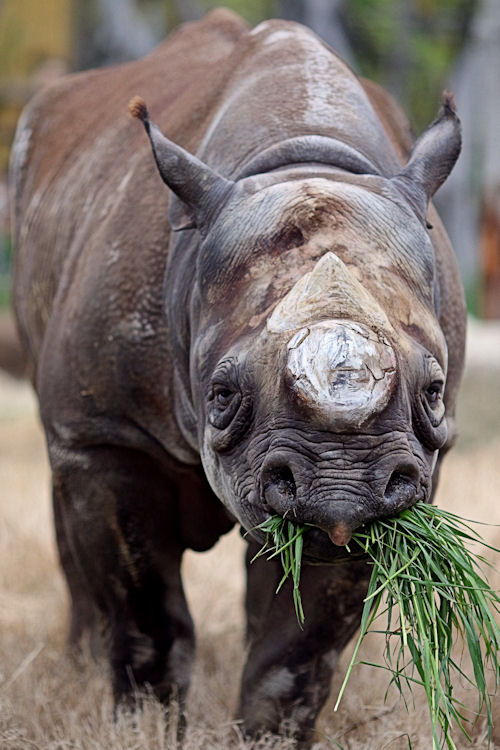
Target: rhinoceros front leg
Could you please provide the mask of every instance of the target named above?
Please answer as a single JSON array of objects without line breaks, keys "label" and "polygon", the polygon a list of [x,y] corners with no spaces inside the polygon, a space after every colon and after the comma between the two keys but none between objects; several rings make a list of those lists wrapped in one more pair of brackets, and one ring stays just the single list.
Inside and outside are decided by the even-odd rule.
[{"label": "rhinoceros front leg", "polygon": [[247,734],[254,736],[266,731],[279,733],[285,725],[294,735],[300,748],[307,748],[311,743],[315,721],[329,694],[332,674],[340,652],[358,627],[369,575],[368,565],[360,561],[328,566],[303,566],[300,588],[305,615],[303,630],[299,627],[294,609],[290,581],[276,595],[275,590],[282,576],[280,561],[261,558],[249,563],[260,547],[251,541],[247,553],[247,569],[248,585],[246,601],[249,651],[243,675],[240,705],[240,712]]},{"label": "rhinoceros front leg", "polygon": [[194,653],[194,632],[180,577],[180,563],[183,549],[178,540],[175,492],[167,476],[147,454],[128,449],[108,447],[90,447],[85,450],[52,449],[54,505],[59,552],[72,598],[72,620],[70,636],[75,639],[96,623],[95,612],[100,614],[109,651],[114,692],[117,702],[126,699],[138,687],[150,684],[156,695],[165,702],[174,694],[182,703],[188,687]]},{"label": "rhinoceros front leg", "polygon": [[99,616],[96,606],[73,551],[71,540],[66,532],[64,493],[54,477],[52,497],[55,532],[60,564],[65,575],[70,597],[70,618],[69,641],[70,645],[78,646],[85,636],[89,636],[92,652],[95,656],[100,652],[99,635]]}]

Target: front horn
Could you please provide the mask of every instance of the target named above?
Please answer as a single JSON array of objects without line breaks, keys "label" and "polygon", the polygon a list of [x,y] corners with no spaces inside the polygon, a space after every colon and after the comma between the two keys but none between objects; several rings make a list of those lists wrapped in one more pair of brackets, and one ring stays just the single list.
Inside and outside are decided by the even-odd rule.
[{"label": "front horn", "polygon": [[209,223],[215,212],[225,201],[234,184],[218,174],[197,158],[165,137],[156,124],[150,120],[146,104],[141,97],[136,96],[129,102],[129,111],[132,116],[142,121],[150,140],[155,161],[161,177],[164,182],[192,211],[196,225],[200,230]]}]

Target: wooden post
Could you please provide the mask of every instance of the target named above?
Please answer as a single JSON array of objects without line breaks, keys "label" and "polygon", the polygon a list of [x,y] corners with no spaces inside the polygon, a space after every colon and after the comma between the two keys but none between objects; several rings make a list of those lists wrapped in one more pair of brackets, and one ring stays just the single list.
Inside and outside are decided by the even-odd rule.
[{"label": "wooden post", "polygon": [[481,216],[479,239],[481,270],[480,311],[483,318],[490,319],[500,319],[500,190],[498,195],[487,195],[484,201]]}]

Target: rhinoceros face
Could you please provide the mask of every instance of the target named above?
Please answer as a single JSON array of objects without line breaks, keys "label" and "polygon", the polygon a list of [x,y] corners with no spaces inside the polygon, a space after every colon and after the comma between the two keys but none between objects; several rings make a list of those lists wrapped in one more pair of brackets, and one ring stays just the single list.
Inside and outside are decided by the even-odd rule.
[{"label": "rhinoceros face", "polygon": [[[361,187],[315,179],[274,185],[227,209],[205,242],[200,255],[199,281],[202,310],[192,364],[193,381],[202,378],[198,408],[202,462],[212,487],[245,528],[252,529],[269,515],[276,513],[318,527],[337,545],[347,544],[354,529],[365,522],[394,513],[430,497],[432,472],[436,454],[447,438],[443,401],[446,365],[446,348],[435,316],[433,300],[434,269],[432,248],[425,229],[407,208]],[[323,532],[309,535],[308,555],[314,559],[328,559],[337,553]],[[283,294],[286,279],[298,277],[290,290]],[[235,233],[226,227],[238,211]],[[227,305],[227,289],[233,289],[232,305]],[[291,265],[293,257],[302,259],[299,266]],[[273,241],[279,245],[278,257],[273,252]]]},{"label": "rhinoceros face", "polygon": [[460,151],[460,130],[451,99],[445,96],[440,116],[417,141],[405,169],[392,178],[309,164],[271,171],[232,183],[168,141],[150,121],[143,101],[136,101],[130,110],[146,124],[161,177],[191,211],[202,242],[195,252],[196,272],[190,306],[190,391],[198,426],[197,442],[208,480],[221,500],[248,531],[275,512],[318,529],[309,533],[307,553],[312,559],[327,560],[336,555],[334,545],[346,545],[355,527],[430,498],[432,473],[439,448],[445,444],[447,431],[443,398],[447,363],[446,345],[438,324],[434,253],[425,225],[426,203],[450,171]]}]

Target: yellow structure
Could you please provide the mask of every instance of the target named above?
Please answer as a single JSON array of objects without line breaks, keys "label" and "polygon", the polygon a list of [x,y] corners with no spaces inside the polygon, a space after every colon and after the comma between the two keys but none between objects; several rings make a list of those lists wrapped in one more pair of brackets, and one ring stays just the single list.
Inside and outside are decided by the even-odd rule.
[{"label": "yellow structure", "polygon": [[18,77],[32,74],[41,63],[50,58],[64,59],[67,63],[71,63],[72,11],[72,0],[4,0],[0,5],[0,82],[11,76]]},{"label": "yellow structure", "polygon": [[71,66],[74,17],[74,0],[3,0],[0,4],[0,174],[6,169],[9,148],[19,111],[29,96],[42,82],[44,65],[49,61],[59,61],[60,69]]}]

